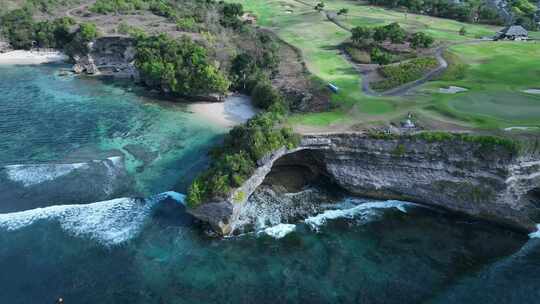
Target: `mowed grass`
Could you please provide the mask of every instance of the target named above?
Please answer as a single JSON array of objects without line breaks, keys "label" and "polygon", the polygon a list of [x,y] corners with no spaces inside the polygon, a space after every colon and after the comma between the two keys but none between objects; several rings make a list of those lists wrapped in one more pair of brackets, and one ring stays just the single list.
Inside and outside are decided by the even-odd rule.
[{"label": "mowed grass", "polygon": [[[449,49],[461,62],[469,66],[464,79],[432,82],[425,87],[434,94],[428,98],[432,99],[432,108],[448,116],[468,120],[480,127],[489,128],[496,128],[519,125],[540,125],[540,95],[529,94],[522,92],[526,89],[540,89],[540,43],[532,42],[488,42],[484,43],[453,46]],[[437,94],[438,88],[452,85],[466,88],[470,91],[453,95]]]},{"label": "mowed grass", "polygon": [[[324,126],[335,124],[349,124],[391,120],[409,111],[423,112],[427,108],[430,117],[453,121],[483,128],[497,128],[501,126],[535,122],[537,115],[535,103],[539,96],[521,93],[521,89],[540,86],[532,84],[540,77],[536,69],[539,61],[540,45],[517,43],[487,43],[455,46],[450,49],[470,66],[465,79],[458,81],[440,81],[426,85],[428,95],[408,95],[401,97],[372,97],[364,95],[361,89],[361,76],[347,60],[340,55],[339,45],[350,37],[350,33],[331,22],[322,14],[313,10],[318,0],[302,0],[312,5],[305,5],[293,0],[226,0],[243,4],[245,10],[257,16],[257,24],[271,29],[284,40],[299,48],[310,72],[324,83],[332,83],[340,87],[340,93],[332,95],[333,112],[297,115],[291,118],[291,123]],[[441,43],[461,43],[487,36],[492,36],[500,27],[466,24],[451,20],[398,12],[360,4],[354,1],[335,0],[325,2],[326,9],[336,11],[342,8],[350,9],[348,15],[339,17],[341,23],[348,27],[360,25],[375,26],[398,22],[410,31],[423,31],[431,34]],[[450,96],[441,94],[429,89],[449,85],[456,85],[470,88],[469,92]],[[467,36],[459,36],[459,29],[464,26],[467,30]],[[511,100],[518,100],[513,105],[518,107],[504,108]],[[535,38],[538,33],[531,33]]]}]

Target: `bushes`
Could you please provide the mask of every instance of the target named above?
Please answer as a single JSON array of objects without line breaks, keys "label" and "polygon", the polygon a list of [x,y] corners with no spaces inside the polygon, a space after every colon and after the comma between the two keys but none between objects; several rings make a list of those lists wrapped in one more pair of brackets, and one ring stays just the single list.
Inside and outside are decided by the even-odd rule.
[{"label": "bushes", "polygon": [[[227,197],[233,188],[241,186],[251,175],[255,171],[257,161],[265,156],[270,152],[282,147],[293,148],[299,144],[299,137],[294,134],[290,128],[275,128],[276,119],[273,113],[267,112],[256,116],[245,124],[233,128],[225,138],[223,146],[216,149],[211,153],[212,157],[210,168],[195,179],[188,191],[187,200],[188,206],[193,208],[210,199],[223,199]],[[234,200],[241,200],[235,196]]]},{"label": "bushes", "polygon": [[90,11],[101,14],[114,13],[127,13],[135,10],[139,10],[148,9],[149,5],[147,0],[98,0],[90,7]]},{"label": "bushes", "polygon": [[385,65],[389,64],[392,60],[392,56],[388,53],[383,51],[376,47],[374,48],[373,48],[370,55],[371,61],[380,65]]},{"label": "bushes", "polygon": [[7,14],[3,16],[1,22],[2,32],[4,36],[8,39],[12,46],[16,49],[29,49],[33,46],[34,36],[34,22],[32,18],[32,14],[29,10],[25,9],[16,9]]},{"label": "bushes", "polygon": [[2,32],[6,37],[15,49],[29,49],[35,46],[40,47],[47,47],[63,49],[70,55],[84,53],[86,53],[86,44],[97,37],[98,33],[95,25],[90,23],[81,24],[77,32],[70,34],[70,27],[74,25],[75,21],[71,18],[67,17],[60,18],[50,21],[34,22],[31,11],[24,9],[17,9],[4,16],[1,21]]},{"label": "bushes", "polygon": [[386,66],[381,68],[380,72],[386,79],[373,84],[373,88],[379,90],[385,90],[413,81],[422,77],[425,72],[437,66],[438,64],[437,59],[430,57],[425,58],[419,58],[394,66]]},{"label": "bushes", "polygon": [[185,18],[181,18],[176,22],[177,30],[182,31],[194,32],[198,32],[199,30],[199,26],[196,21],[195,18],[191,17],[183,17]]},{"label": "bushes", "polygon": [[99,34],[95,25],[91,23],[84,23],[79,25],[79,29],[77,31],[72,37],[71,41],[64,47],[65,52],[72,57],[76,55],[84,55],[88,53],[88,43],[97,38]]},{"label": "bushes", "polygon": [[243,7],[241,4],[235,3],[224,3],[223,5],[222,12],[223,16],[221,20],[221,24],[226,27],[230,27],[236,29],[241,27],[242,23],[238,18],[244,14]]},{"label": "bushes", "polygon": [[434,42],[434,41],[433,37],[421,32],[420,32],[413,34],[410,40],[411,47],[415,49],[420,48],[427,48],[431,46]]},{"label": "bushes", "polygon": [[212,64],[207,54],[207,50],[187,37],[177,40],[164,35],[145,37],[141,36],[137,37],[135,65],[139,69],[142,78],[148,86],[156,87],[166,92],[170,92],[178,95],[189,96],[212,93],[224,93],[228,90],[230,83],[222,72]]},{"label": "bushes", "polygon": [[282,99],[279,93],[272,86],[269,82],[265,81],[260,81],[254,88],[251,95],[252,97],[252,101],[255,106],[265,110],[269,109],[274,103],[283,103]]}]

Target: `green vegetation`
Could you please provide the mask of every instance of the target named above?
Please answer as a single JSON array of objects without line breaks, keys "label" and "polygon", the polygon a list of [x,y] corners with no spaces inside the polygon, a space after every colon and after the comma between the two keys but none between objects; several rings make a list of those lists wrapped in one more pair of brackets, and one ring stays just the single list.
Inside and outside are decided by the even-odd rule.
[{"label": "green vegetation", "polygon": [[487,43],[453,46],[445,57],[450,59],[451,66],[438,80],[425,85],[425,90],[437,90],[442,87],[455,86],[467,88],[467,92],[456,94],[437,94],[427,97],[421,97],[419,101],[429,103],[427,109],[451,119],[465,121],[479,127],[489,129],[516,126],[540,126],[540,96],[521,92],[524,90],[538,87],[537,79],[540,68],[540,58],[539,45],[532,43],[509,43],[485,42]]},{"label": "green vegetation", "polygon": [[[479,150],[484,151],[491,151],[497,147],[501,147],[505,149],[510,153],[517,155],[523,148],[523,144],[520,140],[516,140],[511,138],[491,135],[479,135],[463,133],[456,133],[441,131],[428,131],[406,135],[402,135],[377,131],[372,131],[367,134],[371,139],[386,140],[413,139],[419,139],[431,143],[453,141],[459,142],[474,143],[480,145]],[[399,155],[403,154],[405,150],[405,146],[399,143],[394,150],[394,155]]]},{"label": "green vegetation", "polygon": [[434,39],[431,36],[421,32],[419,32],[413,34],[410,40],[411,47],[415,49],[420,48],[428,48],[434,43]]},{"label": "green vegetation", "polygon": [[171,38],[165,35],[148,37],[138,37],[136,45],[136,57],[135,64],[141,73],[141,77],[148,86],[162,89],[163,91],[181,95],[195,95],[211,93],[224,93],[228,90],[230,83],[222,72],[210,62],[205,48],[197,44],[187,37],[177,40]]},{"label": "green vegetation", "polygon": [[[210,168],[195,179],[189,189],[187,199],[188,206],[193,208],[210,199],[222,199],[227,197],[233,188],[240,186],[255,171],[257,161],[276,149],[283,147],[292,149],[299,144],[299,138],[288,128],[275,128],[278,116],[271,112],[266,112],[255,117],[243,125],[233,128],[226,137],[223,146],[216,149],[211,153],[212,159]],[[234,201],[243,199],[236,196]]]},{"label": "green vegetation", "polygon": [[148,9],[152,1],[144,0],[98,0],[90,7],[90,11],[101,14],[114,13],[126,13],[131,12],[135,10],[139,10]]},{"label": "green vegetation", "polygon": [[457,2],[430,0],[419,1],[413,0],[401,0],[397,1],[393,0],[368,0],[369,4],[379,5],[391,8],[404,8],[413,13],[420,13],[433,16],[441,17],[458,20],[464,22],[477,22],[493,24],[502,24],[503,20],[498,15],[497,11],[479,1],[468,0],[461,2]]},{"label": "green vegetation", "polygon": [[428,71],[438,66],[438,61],[432,57],[426,57],[422,58],[413,59],[407,62],[396,65],[386,66],[380,68],[379,70],[384,78],[384,80],[372,84],[372,87],[377,90],[386,90],[419,79]]},{"label": "green vegetation", "polygon": [[48,21],[35,22],[32,16],[32,12],[27,9],[15,9],[1,18],[0,23],[2,27],[2,33],[8,40],[15,49],[29,49],[33,47],[50,48],[55,48],[62,49],[71,55],[78,54],[85,54],[87,51],[87,43],[98,37],[98,32],[96,26],[90,23],[81,24],[77,31],[73,32],[69,29],[75,25],[75,21],[68,17],[64,17]]},{"label": "green vegetation", "polygon": [[388,40],[393,44],[400,44],[408,42],[413,49],[424,48],[429,48],[434,43],[434,39],[430,35],[420,32],[410,35],[396,22],[383,26],[375,27],[361,26],[357,26],[352,29],[351,43],[345,45],[345,50],[348,51],[351,58],[357,62],[362,62],[366,61],[367,57],[361,54],[370,52],[370,61],[382,65],[400,61],[409,57],[415,57],[418,55],[413,52],[406,52],[406,47],[402,46],[395,46],[391,49],[382,44]]}]

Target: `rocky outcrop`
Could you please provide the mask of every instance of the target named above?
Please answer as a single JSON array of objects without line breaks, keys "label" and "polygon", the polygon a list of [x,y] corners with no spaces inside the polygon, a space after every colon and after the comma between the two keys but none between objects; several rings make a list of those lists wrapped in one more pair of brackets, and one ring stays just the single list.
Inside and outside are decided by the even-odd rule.
[{"label": "rocky outcrop", "polygon": [[118,36],[101,37],[89,44],[89,53],[84,56],[76,56],[74,59],[76,63],[73,67],[73,71],[78,74],[85,73],[89,75],[110,75],[122,78],[131,78],[138,79],[138,72],[134,65],[135,52],[134,39],[128,37]]},{"label": "rocky outcrop", "polygon": [[12,50],[11,45],[6,41],[4,41],[0,40],[0,53],[4,53]]},{"label": "rocky outcrop", "polygon": [[528,231],[536,230],[535,223],[540,220],[540,156],[518,152],[504,145],[486,144],[480,141],[465,141],[458,138],[437,140],[427,140],[420,136],[408,136],[379,138],[366,134],[353,134],[306,135],[297,149],[290,151],[282,149],[262,160],[252,177],[245,182],[243,186],[235,190],[227,200],[206,204],[190,212],[200,219],[207,222],[220,234],[231,234],[241,225],[239,217],[250,195],[263,183],[270,172],[282,166],[293,164],[307,168],[314,174],[323,175],[351,194],[381,199],[396,199],[437,206]]}]

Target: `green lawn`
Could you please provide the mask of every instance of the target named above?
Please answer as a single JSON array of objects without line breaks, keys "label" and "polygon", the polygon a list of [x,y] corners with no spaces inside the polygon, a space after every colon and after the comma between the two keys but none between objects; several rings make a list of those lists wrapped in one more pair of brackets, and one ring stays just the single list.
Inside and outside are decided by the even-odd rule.
[{"label": "green lawn", "polygon": [[[339,53],[338,46],[349,37],[350,33],[327,20],[323,14],[313,11],[317,0],[302,0],[312,5],[305,5],[293,0],[226,0],[230,2],[242,3],[245,10],[257,16],[259,25],[272,29],[283,39],[299,48],[310,72],[324,83],[333,83],[340,87],[340,93],[331,97],[337,110],[327,113],[296,115],[291,118],[291,123],[321,126],[345,123],[351,124],[394,119],[408,111],[426,112],[432,119],[442,119],[478,127],[488,128],[527,123],[535,123],[540,116],[536,106],[539,96],[520,93],[522,89],[540,86],[535,80],[540,79],[540,73],[537,68],[540,61],[540,44],[528,43],[486,43],[475,45],[460,45],[452,47],[452,52],[470,66],[465,79],[458,81],[441,81],[425,84],[423,94],[400,97],[371,97],[361,93],[361,77]],[[349,8],[349,15],[339,17],[341,23],[348,27],[359,25],[377,26],[397,21],[410,31],[423,31],[431,34],[441,43],[463,42],[494,34],[498,28],[489,26],[466,24],[451,20],[404,13],[359,4],[352,1],[335,0],[326,2],[326,9],[336,11],[342,8]],[[455,85],[471,88],[469,92],[450,96],[437,93],[440,86]],[[461,36],[457,33],[463,25],[467,30],[467,36]],[[536,38],[539,33],[531,33]]]},{"label": "green lawn", "polygon": [[[533,42],[490,42],[478,44],[462,45],[451,47],[450,51],[458,57],[461,62],[468,65],[468,70],[464,79],[432,82],[425,86],[426,90],[434,93],[430,98],[435,109],[450,116],[462,117],[476,122],[481,127],[498,127],[518,125],[540,125],[540,95],[526,94],[524,90],[529,89],[540,88],[540,44]],[[470,91],[453,95],[437,94],[438,88],[452,85],[466,88]]]}]

